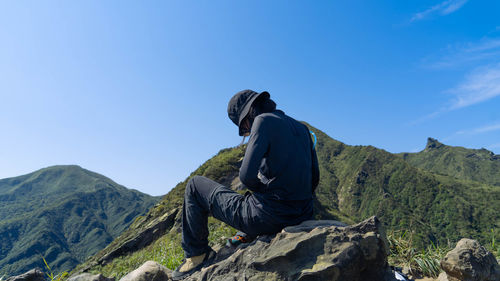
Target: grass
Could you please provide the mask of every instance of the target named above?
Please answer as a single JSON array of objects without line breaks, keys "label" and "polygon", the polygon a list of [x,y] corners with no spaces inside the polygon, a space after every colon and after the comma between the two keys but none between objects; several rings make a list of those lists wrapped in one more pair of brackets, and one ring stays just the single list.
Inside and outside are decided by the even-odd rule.
[{"label": "grass", "polygon": [[51,268],[48,264],[42,254],[42,258],[48,272],[46,274],[51,281],[60,281],[65,280],[66,277],[68,277],[68,272],[65,271],[61,273],[54,276],[54,275]]},{"label": "grass", "polygon": [[499,246],[496,242],[496,237],[495,232],[492,228],[491,230],[491,242],[488,246],[487,249],[496,256],[497,261],[499,261],[500,263],[500,244]]},{"label": "grass", "polygon": [[174,269],[179,265],[180,265],[184,256],[180,241],[180,234],[167,234],[156,241],[147,247],[138,251],[128,255],[116,258],[109,264],[92,268],[90,272],[95,274],[100,273],[108,277],[113,277],[118,280],[130,272],[141,266],[145,262],[151,260],[157,262],[170,269]]},{"label": "grass", "polygon": [[[114,277],[117,281],[130,272],[136,269],[147,261],[154,261],[172,270],[179,266],[184,258],[184,252],[181,246],[181,234],[171,231],[145,248],[125,256],[116,258],[110,263],[104,266],[96,266],[89,271],[95,274],[99,273],[109,277]],[[212,247],[219,244],[224,244],[227,238],[231,237],[237,230],[211,217],[209,219],[209,245]]]},{"label": "grass", "polygon": [[451,248],[447,245],[437,245],[431,242],[425,249],[420,250],[415,247],[412,233],[405,231],[393,231],[388,234],[388,240],[390,249],[389,264],[398,267],[404,267],[408,268],[411,275],[416,276],[424,276],[436,278],[441,271],[440,265],[440,261]]},{"label": "grass", "polygon": [[[419,276],[424,276],[436,278],[441,273],[440,263],[441,259],[452,249],[453,245],[437,245],[431,242],[428,245],[425,249],[418,249],[415,245],[413,237],[414,233],[407,231],[390,231],[387,236],[390,249],[389,262],[392,266],[409,268],[410,274],[416,277]],[[491,243],[486,245],[485,248],[495,256],[497,260],[500,260],[500,248],[496,241],[495,231],[491,230]]]}]

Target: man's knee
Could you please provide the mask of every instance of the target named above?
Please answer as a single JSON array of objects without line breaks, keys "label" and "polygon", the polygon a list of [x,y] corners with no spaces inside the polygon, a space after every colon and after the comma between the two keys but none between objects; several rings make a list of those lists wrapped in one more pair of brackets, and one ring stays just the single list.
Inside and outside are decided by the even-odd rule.
[{"label": "man's knee", "polygon": [[198,176],[196,176],[192,177],[192,178],[188,180],[187,185],[186,183],[185,194],[187,194],[192,193],[195,189],[195,184],[194,179]]},{"label": "man's knee", "polygon": [[193,176],[188,182],[186,186],[185,194],[189,194],[193,193],[196,189],[197,183],[199,183],[200,179],[204,177],[200,176],[196,175],[197,176]]}]

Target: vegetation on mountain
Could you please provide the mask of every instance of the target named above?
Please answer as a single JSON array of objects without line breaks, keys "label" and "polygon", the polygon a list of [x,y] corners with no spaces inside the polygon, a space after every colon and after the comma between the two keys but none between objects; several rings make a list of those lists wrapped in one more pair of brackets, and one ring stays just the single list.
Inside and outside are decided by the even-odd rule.
[{"label": "vegetation on mountain", "polygon": [[[422,252],[422,265],[442,253],[441,249],[463,237],[471,237],[488,245],[492,237],[499,237],[500,225],[500,188],[487,182],[481,182],[432,172],[414,166],[402,157],[371,146],[349,146],[333,139],[309,125],[318,137],[317,152],[320,165],[321,178],[315,197],[315,218],[320,219],[334,219],[350,223],[358,222],[374,215],[378,216],[391,233],[406,233],[404,239],[410,240],[407,251]],[[140,226],[172,209],[181,207],[186,183],[193,175],[203,175],[237,190],[239,166],[244,153],[245,146],[222,150],[215,156],[203,164],[186,179],[169,192],[147,215],[141,218],[124,233],[132,233],[139,230]],[[120,277],[135,268],[124,264],[131,260],[135,260],[134,265],[140,264],[151,258],[172,269],[179,263],[162,262],[163,257],[152,257],[149,253],[158,252],[158,247],[173,247],[172,253],[180,251],[179,221],[166,235],[143,250],[116,259],[105,265],[87,266],[97,259],[91,258],[86,264],[79,266],[76,270],[87,267],[94,272],[106,272],[111,276]],[[418,259],[407,261],[422,272],[434,275],[436,269],[432,265],[421,267]],[[210,229],[225,229],[224,233],[230,233],[232,229],[216,220],[210,220]],[[393,257],[398,257],[403,251],[401,247],[393,252]],[[95,256],[103,256],[110,248],[106,248]],[[400,246],[405,245],[399,237],[392,242],[399,240]],[[119,238],[112,243],[120,243]],[[211,241],[219,240],[212,236]]]},{"label": "vegetation on mountain", "polygon": [[459,147],[448,146],[441,143],[437,140],[432,138],[428,138],[426,147],[423,151],[416,153],[399,153],[401,157],[413,166],[438,174],[449,176],[466,181],[474,181],[496,186],[500,186],[500,156],[496,155],[492,152],[485,149],[470,149]]},{"label": "vegetation on mountain", "polygon": [[144,213],[159,199],[124,187],[103,176],[76,166],[53,166],[22,176],[0,180],[0,275],[16,275],[35,267],[45,268],[43,256],[54,272],[69,270],[107,245],[132,223],[135,217]]},{"label": "vegetation on mountain", "polygon": [[491,238],[491,229],[498,238],[500,231],[500,188],[480,182],[465,181],[444,175],[438,175],[413,166],[401,157],[371,146],[352,146],[346,145],[329,137],[321,131],[311,128],[318,137],[317,151],[321,170],[321,178],[317,193],[319,205],[325,211],[317,214],[321,217],[331,215],[331,217],[342,220],[346,216],[356,222],[376,214],[389,230],[407,230],[414,234],[415,245],[419,248],[424,248],[429,241],[439,244],[458,241],[461,237],[469,237],[485,243]]}]

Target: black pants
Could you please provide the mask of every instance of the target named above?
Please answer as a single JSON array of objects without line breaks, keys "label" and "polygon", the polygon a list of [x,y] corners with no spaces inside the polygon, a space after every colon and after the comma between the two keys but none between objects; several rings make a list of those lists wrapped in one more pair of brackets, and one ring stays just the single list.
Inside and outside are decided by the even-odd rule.
[{"label": "black pants", "polygon": [[296,224],[311,217],[312,213],[304,216],[295,216],[288,218],[281,218],[264,211],[261,202],[249,192],[244,196],[220,184],[205,177],[199,176],[195,176],[188,183],[186,187],[184,200],[182,229],[183,233],[182,240],[182,246],[185,252],[186,258],[203,254],[208,251],[208,217],[210,214],[214,217],[251,236],[255,236],[263,234],[270,234],[278,232],[285,226]]}]

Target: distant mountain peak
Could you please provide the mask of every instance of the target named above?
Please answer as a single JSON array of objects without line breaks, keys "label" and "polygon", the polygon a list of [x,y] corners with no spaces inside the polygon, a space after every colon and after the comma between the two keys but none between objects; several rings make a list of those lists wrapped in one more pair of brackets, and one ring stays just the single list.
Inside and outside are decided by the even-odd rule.
[{"label": "distant mountain peak", "polygon": [[138,191],[127,189],[104,176],[75,165],[57,165],[44,168],[28,174],[0,180],[0,276],[20,274],[34,267],[44,267],[40,254],[45,256],[50,266],[55,272],[70,269],[108,244],[133,222],[135,217],[143,214],[158,201],[158,199]]},{"label": "distant mountain peak", "polygon": [[84,169],[80,166],[75,164],[70,164],[66,165],[57,165],[49,166],[41,169],[39,170],[44,170],[61,169]]},{"label": "distant mountain peak", "polygon": [[438,141],[438,140],[431,137],[430,136],[427,140],[427,142],[425,150],[428,151],[426,150],[436,149],[444,146],[444,144]]}]

